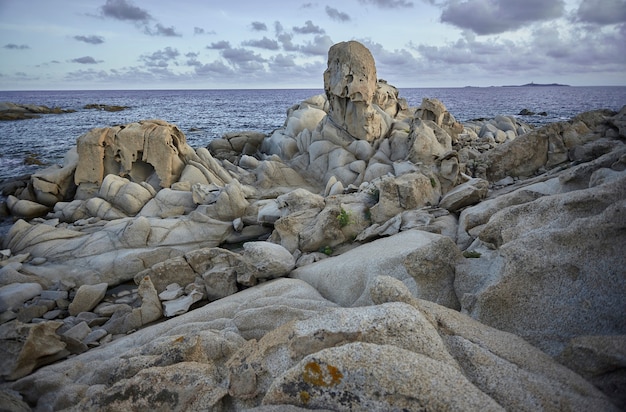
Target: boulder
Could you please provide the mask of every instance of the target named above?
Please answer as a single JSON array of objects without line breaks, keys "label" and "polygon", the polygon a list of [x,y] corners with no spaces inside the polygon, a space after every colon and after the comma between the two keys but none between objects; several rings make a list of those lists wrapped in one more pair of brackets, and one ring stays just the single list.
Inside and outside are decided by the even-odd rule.
[{"label": "boulder", "polygon": [[74,195],[76,188],[74,182],[74,175],[78,162],[78,155],[75,148],[71,148],[64,157],[62,166],[56,165],[47,168],[31,175],[30,185],[32,185],[32,190],[35,195],[35,200],[39,203],[52,208],[57,202],[70,200]]},{"label": "boulder", "polygon": [[39,295],[43,289],[39,283],[30,282],[32,283],[14,283],[5,285],[0,287],[0,313],[9,310],[16,310],[22,306],[27,301]]},{"label": "boulder", "polygon": [[243,249],[242,257],[251,267],[256,269],[254,276],[258,279],[270,279],[287,275],[295,266],[295,259],[287,249],[280,245],[269,242],[260,241],[256,242],[247,242],[243,245]]},{"label": "boulder", "polygon": [[159,191],[154,198],[150,199],[144,206],[138,214],[140,216],[166,218],[188,214],[196,208],[196,204],[193,199],[192,192],[188,191],[172,190],[168,188],[164,188]]},{"label": "boulder", "polygon": [[579,336],[571,340],[563,351],[556,358],[559,362],[579,374],[593,384],[612,400],[615,405],[623,410],[626,406],[626,335],[602,335],[600,336]]},{"label": "boulder", "polygon": [[0,360],[3,379],[15,380],[27,375],[37,368],[68,356],[69,352],[65,351],[66,345],[61,341],[61,337],[55,332],[62,324],[61,322],[45,322],[34,324],[25,324],[18,321],[13,321],[0,325],[0,338],[2,345]]},{"label": "boulder", "polygon": [[404,282],[414,295],[453,308],[459,308],[460,306],[453,289],[455,273],[454,266],[456,261],[461,259],[461,255],[451,238],[417,230],[408,230],[392,237],[380,239],[353,249],[337,257],[322,260],[296,269],[291,272],[290,277],[306,281],[314,287],[326,298],[342,306],[360,306],[373,304],[368,293],[372,282],[380,273],[387,274]]},{"label": "boulder", "polygon": [[[231,357],[235,350],[253,336],[258,340],[266,333],[292,320],[314,315],[318,311],[335,305],[322,298],[316,291],[304,282],[292,279],[280,278],[214,302],[198,309],[121,337],[94,351],[89,351],[39,370],[15,383],[13,387],[22,394],[28,403],[41,408],[51,406],[55,409],[66,409],[95,398],[105,397],[111,387],[119,382],[113,393],[118,393],[127,384],[124,380],[132,378],[142,370],[147,371],[151,368],[178,365],[184,367],[186,362],[202,362],[205,368],[213,364],[222,365]],[[111,400],[124,401],[125,397],[111,396]],[[141,375],[146,379],[159,369]],[[188,391],[194,391],[195,386],[184,385]],[[220,386],[227,388],[227,382],[220,379]],[[93,396],[84,396],[87,389]],[[257,321],[264,312],[263,322]],[[238,328],[233,321],[236,315]]]},{"label": "boulder", "polygon": [[489,182],[483,179],[475,178],[457,186],[446,194],[439,203],[439,207],[446,209],[452,212],[456,212],[463,208],[477,203],[487,196],[489,186]]},{"label": "boulder", "polygon": [[360,43],[353,41],[336,43],[330,49],[328,55],[328,66],[324,74],[324,87],[329,104],[329,116],[336,125],[343,129],[356,139],[372,142],[385,136],[389,127],[386,120],[389,116],[377,106],[373,104],[374,95],[377,89],[377,80],[375,62],[369,50]]},{"label": "boulder", "polygon": [[623,296],[626,292],[626,279],[623,275],[626,259],[620,247],[626,243],[626,222],[623,211],[626,206],[626,175],[620,179],[586,189],[540,197],[535,200],[505,208],[492,215],[484,226],[476,228],[478,239],[491,247],[479,259],[464,259],[456,268],[455,289],[461,301],[462,310],[483,323],[518,335],[552,355],[558,355],[573,337],[584,335],[620,335],[626,331],[621,315],[626,309]]},{"label": "boulder", "polygon": [[8,209],[11,215],[17,218],[21,218],[30,219],[43,216],[48,213],[50,209],[49,207],[30,200],[19,199],[14,196],[8,195],[6,204]]},{"label": "boulder", "polygon": [[137,183],[130,182],[129,180],[115,175],[109,174],[103,180],[99,191],[98,196],[110,203],[115,208],[120,210],[129,216],[135,216],[153,196],[153,193],[145,187]]},{"label": "boulder", "polygon": [[387,410],[416,410],[420,409],[437,410],[496,411],[503,410],[499,404],[469,382],[457,368],[410,351],[383,344],[379,345],[368,343],[355,342],[319,351],[306,357],[274,381],[263,400],[263,404],[288,404],[311,408],[332,408],[337,411],[350,411],[358,409]]},{"label": "boulder", "polygon": [[399,177],[388,176],[382,178],[374,183],[376,187],[378,195],[378,201],[376,205],[372,206],[370,210],[371,218],[374,223],[382,223],[405,210],[414,209],[428,205],[436,205],[439,203],[440,191],[434,177],[430,177],[419,172],[405,174]]},{"label": "boulder", "polygon": [[178,179],[184,167],[186,157],[193,158],[195,154],[192,148],[187,145],[185,135],[175,126],[160,120],[147,120],[122,126],[94,129],[79,137],[77,143],[77,149],[79,160],[74,178],[76,185],[87,184],[95,184],[99,186],[107,175],[111,174],[130,178],[134,181],[148,181],[154,173],[155,185],[159,187],[168,187]]},{"label": "boulder", "polygon": [[180,217],[164,219],[143,217],[119,219],[100,226],[95,230],[87,225],[82,232],[79,226],[71,229],[50,226],[45,224],[30,224],[23,221],[16,222],[9,232],[5,241],[7,247],[17,253],[28,252],[34,257],[45,257],[47,261],[46,265],[24,265],[28,272],[50,281],[61,280],[74,282],[77,286],[104,282],[112,286],[131,280],[137,273],[167,259],[184,254],[188,250],[219,245],[234,231],[231,222],[220,222],[194,210],[191,214]]}]

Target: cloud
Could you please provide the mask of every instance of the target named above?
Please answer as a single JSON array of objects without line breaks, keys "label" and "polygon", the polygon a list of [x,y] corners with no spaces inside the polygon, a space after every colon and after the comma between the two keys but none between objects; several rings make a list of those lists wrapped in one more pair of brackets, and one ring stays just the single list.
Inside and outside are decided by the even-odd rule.
[{"label": "cloud", "polygon": [[20,45],[19,45],[11,43],[4,45],[3,48],[13,50],[21,50],[30,49],[30,47],[29,46],[24,44]]},{"label": "cloud", "polygon": [[231,48],[225,49],[220,53],[228,62],[232,64],[237,65],[244,63],[253,62],[264,62],[265,60],[261,55],[256,54],[252,51],[244,48]]},{"label": "cloud", "polygon": [[293,56],[289,55],[283,55],[281,52],[270,59],[270,63],[272,66],[284,68],[292,67],[296,67],[296,64]]},{"label": "cloud", "polygon": [[185,54],[185,57],[189,58],[186,62],[187,67],[188,66],[193,66],[197,67],[202,65],[202,63],[196,59],[199,57],[199,53],[191,52],[190,52]]},{"label": "cloud", "polygon": [[175,60],[180,54],[178,50],[170,47],[166,47],[165,49],[159,50],[150,54],[145,54],[140,56],[140,61],[144,62],[146,67],[155,67],[164,68],[169,66],[170,61]]},{"label": "cloud", "polygon": [[[626,44],[623,40],[623,33],[617,28],[602,30],[582,30],[576,25],[554,22],[547,22],[533,27],[529,36],[513,40],[497,37],[483,40],[469,32],[465,32],[463,37],[453,42],[449,42],[442,46],[433,46],[425,44],[410,44],[410,48],[416,53],[412,70],[420,76],[416,81],[428,75],[439,77],[448,75],[453,77],[455,72],[463,72],[470,83],[472,78],[489,76],[493,84],[497,84],[499,79],[519,78],[521,83],[539,79],[546,82],[555,82],[567,75],[579,75],[604,73],[608,76],[621,75],[626,64]],[[378,64],[379,58],[372,49]]]},{"label": "cloud", "polygon": [[315,36],[314,40],[308,42],[303,45],[298,47],[298,51],[304,54],[310,55],[321,56],[327,56],[329,48],[334,44],[330,37],[326,35],[322,35],[320,36]]},{"label": "cloud", "polygon": [[284,50],[287,51],[296,51],[298,50],[298,46],[293,43],[293,35],[289,33],[283,32],[277,35],[277,39],[281,44]]},{"label": "cloud", "polygon": [[182,37],[182,34],[176,32],[175,27],[166,27],[158,23],[154,27],[154,29],[150,29],[147,25],[144,29],[144,32],[149,35],[153,36],[176,37]]},{"label": "cloud", "polygon": [[346,13],[345,12],[341,12],[338,10],[329,6],[326,6],[325,10],[327,15],[333,20],[337,21],[342,22],[350,21],[351,20],[350,16]]},{"label": "cloud", "polygon": [[359,0],[359,3],[366,5],[370,4],[384,9],[403,8],[410,8],[414,6],[414,2],[403,0]]},{"label": "cloud", "polygon": [[101,36],[93,35],[87,36],[77,35],[73,37],[75,40],[90,44],[94,44],[95,45],[104,43],[105,39]]},{"label": "cloud", "polygon": [[102,62],[101,60],[99,61],[90,56],[85,56],[79,58],[71,59],[70,62],[82,64],[97,64]]},{"label": "cloud", "polygon": [[304,9],[309,8],[313,8],[317,6],[317,3],[313,3],[309,2],[308,3],[304,3],[300,8]]},{"label": "cloud", "polygon": [[253,31],[267,31],[267,25],[264,23],[255,21],[251,23],[251,27]]},{"label": "cloud", "polygon": [[293,31],[299,34],[324,34],[325,32],[323,29],[318,26],[314,25],[311,20],[307,20],[304,26],[300,27],[293,27]]},{"label": "cloud", "polygon": [[576,12],[576,20],[581,22],[592,23],[602,25],[616,24],[626,22],[626,0],[583,0]]},{"label": "cloud", "polygon": [[231,47],[230,43],[227,41],[224,40],[220,41],[211,43],[211,45],[205,47],[208,49],[219,50],[221,50],[230,49]]},{"label": "cloud", "polygon": [[264,36],[261,40],[250,40],[242,42],[242,45],[247,46],[260,48],[270,50],[277,50],[280,48],[279,43],[275,40],[270,39]]},{"label": "cloud", "polygon": [[461,2],[453,0],[445,3],[441,16],[441,21],[461,28],[470,30],[478,35],[497,34],[518,29],[531,23],[554,19],[564,15],[565,7],[564,0],[506,0],[469,0]]},{"label": "cloud", "polygon": [[218,34],[213,30],[208,31],[203,28],[198,27],[194,27],[194,35],[213,35]]},{"label": "cloud", "polygon": [[100,8],[103,16],[125,21],[147,22],[153,19],[149,12],[134,5],[132,3],[125,0],[107,0],[104,6]]}]

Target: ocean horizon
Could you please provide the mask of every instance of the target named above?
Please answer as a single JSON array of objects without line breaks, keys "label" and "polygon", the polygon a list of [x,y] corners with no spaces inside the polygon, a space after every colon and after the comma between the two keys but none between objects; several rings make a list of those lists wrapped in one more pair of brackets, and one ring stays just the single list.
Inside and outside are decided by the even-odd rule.
[{"label": "ocean horizon", "polygon": [[[0,143],[3,149],[0,159],[0,180],[35,172],[46,165],[59,164],[79,136],[94,128],[125,124],[141,120],[158,118],[177,125],[185,133],[188,143],[193,147],[206,146],[212,140],[230,132],[250,130],[268,134],[283,125],[289,108],[310,97],[324,92],[322,88],[274,89],[261,88],[247,89],[168,89],[0,91],[0,100],[21,104],[31,104],[75,110],[74,113],[44,115],[37,119],[0,122]],[[399,88],[399,97],[405,98],[411,107],[418,107],[424,97],[440,99],[457,121],[464,122],[478,118],[492,118],[498,115],[512,115],[527,123],[537,126],[557,121],[567,120],[582,112],[598,109],[620,110],[626,103],[626,86],[516,86],[497,86],[481,87],[452,87]],[[117,112],[84,109],[89,104],[128,106],[125,110]],[[546,115],[518,116],[523,109]],[[25,158],[36,159],[41,165],[25,164]]]}]

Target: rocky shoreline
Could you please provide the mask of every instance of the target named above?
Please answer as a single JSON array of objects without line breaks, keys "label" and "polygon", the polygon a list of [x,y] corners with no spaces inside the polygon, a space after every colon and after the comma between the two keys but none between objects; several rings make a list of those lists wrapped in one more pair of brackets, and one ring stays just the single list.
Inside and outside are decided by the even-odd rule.
[{"label": "rocky shoreline", "polygon": [[619,410],[626,407],[626,272],[626,107],[618,113],[606,110],[583,113],[569,121],[535,128],[510,115],[460,124],[438,99],[424,99],[420,107],[410,109],[395,87],[377,78],[373,56],[358,42],[344,42],[330,48],[323,95],[313,96],[288,110],[285,125],[268,136],[254,132],[231,133],[203,148],[191,148],[179,128],[160,119],[95,129],[79,137],[62,164],[42,170],[20,184],[5,186],[6,213],[16,220],[3,240],[0,256],[0,338],[2,342],[0,402],[11,410],[286,410]]},{"label": "rocky shoreline", "polygon": [[[51,108],[45,105],[25,104],[19,104],[11,102],[0,102],[0,121],[9,121],[33,119],[39,118],[43,115],[73,113],[77,111],[73,109],[63,109],[59,107],[55,107]],[[87,110],[95,110],[113,112],[121,111],[130,108],[126,106],[99,104],[88,104],[82,107]]]}]

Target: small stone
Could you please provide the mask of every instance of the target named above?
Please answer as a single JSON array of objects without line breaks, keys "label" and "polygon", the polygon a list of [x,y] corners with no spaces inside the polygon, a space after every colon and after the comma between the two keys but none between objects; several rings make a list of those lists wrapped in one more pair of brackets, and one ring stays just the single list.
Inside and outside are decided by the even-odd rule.
[{"label": "small stone", "polygon": [[241,232],[239,231],[243,230],[244,226],[243,220],[241,218],[237,218],[233,220],[233,228],[234,228],[236,232]]},{"label": "small stone", "polygon": [[198,301],[202,298],[202,294],[193,290],[190,295],[182,296],[177,299],[163,302],[163,314],[167,317],[171,317],[182,314],[187,312],[192,304]]},{"label": "small stone", "polygon": [[60,299],[67,299],[68,297],[68,292],[63,290],[45,290],[41,292],[40,297],[43,299],[57,300]]},{"label": "small stone", "polygon": [[74,339],[78,341],[81,341],[87,337],[91,331],[89,327],[86,322],[82,321],[70,329],[62,333],[62,336],[69,337]]},{"label": "small stone", "polygon": [[39,297],[35,297],[37,298],[33,299],[33,304],[38,305],[45,306],[48,310],[52,310],[56,308],[57,306],[55,301],[54,300],[46,299],[42,299]]},{"label": "small stone", "polygon": [[82,312],[86,312],[92,310],[104,297],[108,287],[107,282],[94,285],[84,285],[79,288],[72,302],[69,306],[70,315],[76,315]]},{"label": "small stone", "polygon": [[174,283],[167,285],[165,290],[158,295],[161,301],[168,301],[176,299],[181,296],[182,296],[184,292],[181,286],[177,283]]},{"label": "small stone", "polygon": [[109,303],[101,303],[95,308],[94,308],[93,312],[100,316],[105,317],[111,317],[116,311],[121,310],[129,312],[133,309],[129,305],[125,304]]},{"label": "small stone", "polygon": [[52,310],[47,312],[44,314],[43,313],[43,318],[47,320],[50,320],[58,318],[61,315],[62,311],[63,310],[57,309],[56,310]]},{"label": "small stone", "polygon": [[20,322],[27,323],[31,321],[34,318],[43,316],[48,310],[47,306],[39,305],[30,305],[20,309],[17,314],[17,318]]},{"label": "small stone", "polygon": [[83,340],[83,344],[89,345],[99,340],[109,334],[108,333],[105,329],[95,329],[90,332]]},{"label": "small stone", "polygon": [[131,294],[115,300],[115,304],[120,304],[133,305],[137,299],[138,298],[136,294]]},{"label": "small stone", "polygon": [[47,262],[47,259],[44,257],[35,257],[37,258],[33,258],[30,262],[31,265],[38,266],[43,264]]}]

